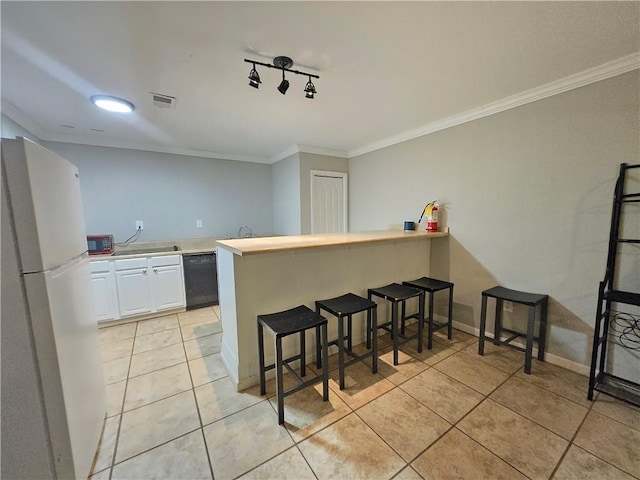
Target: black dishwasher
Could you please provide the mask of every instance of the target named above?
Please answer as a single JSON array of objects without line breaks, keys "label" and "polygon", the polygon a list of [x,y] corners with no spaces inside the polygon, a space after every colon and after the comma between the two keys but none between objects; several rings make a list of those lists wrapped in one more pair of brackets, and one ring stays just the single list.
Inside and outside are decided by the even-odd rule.
[{"label": "black dishwasher", "polygon": [[187,310],[218,304],[218,289],[215,252],[205,253],[183,254],[183,263],[185,284],[186,304]]}]

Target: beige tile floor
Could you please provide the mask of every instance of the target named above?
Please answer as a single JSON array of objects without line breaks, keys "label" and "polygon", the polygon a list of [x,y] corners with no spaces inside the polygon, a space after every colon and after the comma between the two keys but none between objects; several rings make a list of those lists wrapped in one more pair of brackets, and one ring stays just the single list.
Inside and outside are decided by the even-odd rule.
[{"label": "beige tile floor", "polygon": [[307,388],[285,399],[285,426],[277,426],[273,381],[268,386],[267,398],[260,396],[258,387],[237,393],[231,383],[220,358],[222,330],[216,306],[193,311],[100,329],[108,395],[108,416],[92,479],[329,479],[579,479],[640,479],[640,410],[602,395],[594,403],[586,400],[587,378],[547,363],[534,361],[532,376],[523,374],[523,353],[488,344],[485,357],[477,356],[477,338],[455,330],[452,341],[437,333],[433,349],[418,353],[413,344],[406,344],[400,355],[400,365],[393,366],[388,337],[381,337],[379,372],[372,375],[369,359],[346,370],[346,389],[338,390],[335,354],[330,360],[330,401],[322,402],[321,387]]}]

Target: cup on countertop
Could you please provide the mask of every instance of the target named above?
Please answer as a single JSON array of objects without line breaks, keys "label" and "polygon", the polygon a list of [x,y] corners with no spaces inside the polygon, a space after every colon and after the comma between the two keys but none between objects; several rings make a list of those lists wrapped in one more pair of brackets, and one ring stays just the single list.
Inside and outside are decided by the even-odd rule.
[{"label": "cup on countertop", "polygon": [[415,229],[415,222],[411,221],[405,221],[404,224],[404,231],[414,231]]}]

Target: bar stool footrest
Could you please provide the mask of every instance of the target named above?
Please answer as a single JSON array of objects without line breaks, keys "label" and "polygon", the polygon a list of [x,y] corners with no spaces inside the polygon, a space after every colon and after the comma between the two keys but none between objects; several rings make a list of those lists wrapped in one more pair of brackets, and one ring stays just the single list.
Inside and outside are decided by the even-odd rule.
[{"label": "bar stool footrest", "polygon": [[[442,323],[434,321],[432,321],[432,331],[436,331],[442,328],[447,328],[449,327],[449,323]],[[419,313],[417,312],[410,315],[406,315],[405,318],[406,320],[414,318],[417,320],[419,319]]]},{"label": "bar stool footrest", "polygon": [[[401,345],[415,339],[419,338],[419,334],[417,333],[409,336],[402,334],[399,330],[397,334],[399,339],[402,339],[402,341],[398,342],[398,345]],[[382,325],[378,325],[378,329],[382,329],[388,332],[393,336],[392,326],[392,322],[388,322]]]}]

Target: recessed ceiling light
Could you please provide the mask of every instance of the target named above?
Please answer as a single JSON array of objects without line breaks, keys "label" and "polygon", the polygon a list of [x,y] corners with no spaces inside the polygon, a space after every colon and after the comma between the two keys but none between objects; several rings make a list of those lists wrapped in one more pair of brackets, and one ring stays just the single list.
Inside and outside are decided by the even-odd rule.
[{"label": "recessed ceiling light", "polygon": [[131,102],[116,97],[105,95],[95,95],[90,97],[91,102],[100,108],[113,112],[122,113],[129,113],[134,111],[135,107]]}]

